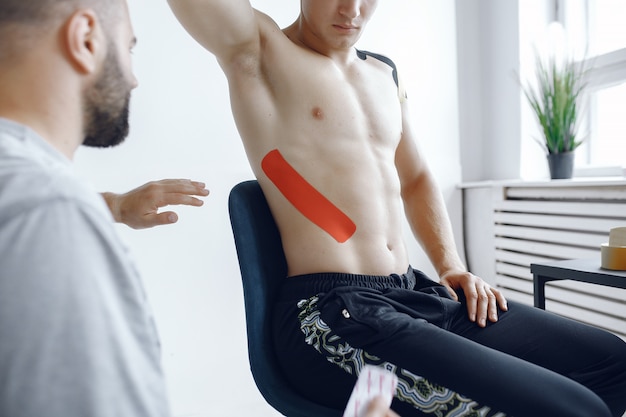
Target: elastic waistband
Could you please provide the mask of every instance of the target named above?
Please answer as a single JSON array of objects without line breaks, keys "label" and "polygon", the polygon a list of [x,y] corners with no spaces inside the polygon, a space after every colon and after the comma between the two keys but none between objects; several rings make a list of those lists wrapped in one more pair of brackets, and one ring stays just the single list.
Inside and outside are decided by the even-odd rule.
[{"label": "elastic waistband", "polygon": [[282,300],[307,298],[314,295],[327,292],[337,287],[346,286],[355,286],[376,289],[394,288],[407,289],[414,289],[416,281],[415,270],[410,266],[405,274],[400,275],[398,274],[393,274],[386,276],[377,276],[343,273],[326,272],[293,276],[285,279],[280,295]]}]

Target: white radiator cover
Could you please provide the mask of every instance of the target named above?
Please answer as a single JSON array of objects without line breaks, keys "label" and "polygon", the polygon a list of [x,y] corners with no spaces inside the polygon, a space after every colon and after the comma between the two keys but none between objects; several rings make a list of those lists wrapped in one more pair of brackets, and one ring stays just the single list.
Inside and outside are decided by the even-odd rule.
[{"label": "white radiator cover", "polygon": [[[552,181],[536,183],[500,183],[476,184],[463,187],[466,256],[470,270],[486,279],[501,289],[509,299],[533,305],[533,288],[530,263],[582,258],[595,258],[600,263],[600,244],[608,242],[609,230],[614,227],[626,226],[626,180],[596,180],[590,181]],[[626,290],[571,281],[559,281],[546,284],[546,310],[606,329],[626,339]]]}]

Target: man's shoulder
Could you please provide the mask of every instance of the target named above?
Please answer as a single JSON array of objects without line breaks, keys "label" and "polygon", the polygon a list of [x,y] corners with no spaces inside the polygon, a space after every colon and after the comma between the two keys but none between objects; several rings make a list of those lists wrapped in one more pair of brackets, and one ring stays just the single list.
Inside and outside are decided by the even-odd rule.
[{"label": "man's shoulder", "polygon": [[391,67],[395,69],[396,65],[392,59],[386,55],[379,53],[361,49],[355,48],[357,56],[362,60],[366,60],[370,57],[382,62]]},{"label": "man's shoulder", "polygon": [[100,196],[87,183],[76,176],[73,170],[72,166],[52,161],[43,161],[16,153],[8,155],[0,153],[0,219],[5,219],[19,215],[23,215],[34,210],[48,206],[53,203],[65,204],[80,207],[86,211],[102,211],[105,207]]},{"label": "man's shoulder", "polygon": [[358,58],[365,61],[370,57],[385,64],[392,68],[392,74],[395,84],[399,87],[399,82],[397,73],[397,69],[396,65],[393,60],[385,55],[365,50],[356,49],[356,51]]},{"label": "man's shoulder", "polygon": [[261,30],[272,30],[272,31],[276,30],[280,31],[281,30],[279,26],[273,18],[267,14],[254,8],[254,12],[256,16],[257,21],[259,24]]}]

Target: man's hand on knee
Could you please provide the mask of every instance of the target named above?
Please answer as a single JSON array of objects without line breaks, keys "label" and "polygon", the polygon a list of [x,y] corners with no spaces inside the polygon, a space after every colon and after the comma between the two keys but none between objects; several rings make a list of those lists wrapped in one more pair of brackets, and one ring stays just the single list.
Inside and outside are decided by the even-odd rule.
[{"label": "man's hand on knee", "polygon": [[457,290],[462,290],[466,299],[468,314],[471,321],[475,322],[481,327],[485,327],[488,320],[495,323],[498,319],[498,308],[505,312],[508,309],[506,300],[501,291],[491,286],[479,277],[468,272],[462,271],[450,271],[441,277],[440,283],[446,287],[454,299],[458,300]]}]

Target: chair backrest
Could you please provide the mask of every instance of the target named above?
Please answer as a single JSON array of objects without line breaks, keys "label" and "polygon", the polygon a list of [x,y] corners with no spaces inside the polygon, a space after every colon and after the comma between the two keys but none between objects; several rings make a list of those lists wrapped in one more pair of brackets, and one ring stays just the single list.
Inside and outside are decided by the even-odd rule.
[{"label": "chair backrest", "polygon": [[250,366],[256,385],[267,402],[278,411],[289,417],[337,417],[342,415],[342,410],[333,410],[310,401],[296,392],[284,378],[278,366],[277,359],[273,348],[271,322],[271,311],[278,288],[287,275],[287,267],[280,235],[264,195],[257,181],[251,180],[237,184],[231,191],[229,198],[229,212],[242,279],[243,286]]}]

